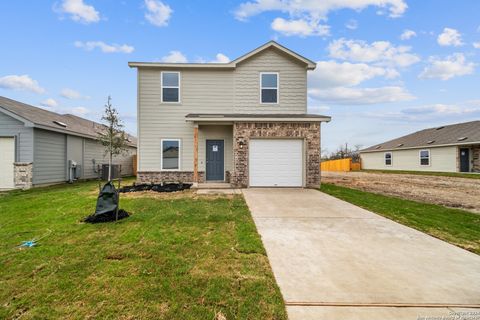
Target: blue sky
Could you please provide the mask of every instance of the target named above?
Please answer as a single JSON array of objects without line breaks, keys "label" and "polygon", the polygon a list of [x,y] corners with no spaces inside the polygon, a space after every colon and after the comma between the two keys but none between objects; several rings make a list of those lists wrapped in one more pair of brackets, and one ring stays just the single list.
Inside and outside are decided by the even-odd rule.
[{"label": "blue sky", "polygon": [[127,61],[226,61],[237,57],[272,39],[317,62],[318,68],[309,75],[309,111],[332,116],[332,122],[323,126],[323,150],[333,151],[342,143],[367,146],[427,127],[476,119],[480,118],[480,78],[478,73],[480,60],[480,1],[421,0],[294,0],[206,1],[141,0],[119,1],[115,0],[13,0],[0,2],[0,38],[2,45],[0,52],[0,95],[58,112],[73,113],[98,121],[108,94],[112,96],[114,105],[119,109],[129,132],[136,134],[136,71],[127,67]]}]

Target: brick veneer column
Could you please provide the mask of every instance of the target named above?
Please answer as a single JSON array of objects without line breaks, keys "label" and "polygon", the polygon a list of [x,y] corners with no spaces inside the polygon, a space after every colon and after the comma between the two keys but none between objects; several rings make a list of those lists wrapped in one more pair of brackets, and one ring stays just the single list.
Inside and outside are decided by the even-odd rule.
[{"label": "brick veneer column", "polygon": [[316,122],[306,122],[293,123],[289,122],[281,123],[272,123],[270,122],[264,123],[236,122],[233,127],[233,132],[234,170],[231,177],[231,183],[237,187],[248,187],[248,156],[249,140],[252,138],[303,138],[306,143],[305,162],[304,166],[306,173],[306,186],[313,188],[319,187],[320,183],[320,123]]}]

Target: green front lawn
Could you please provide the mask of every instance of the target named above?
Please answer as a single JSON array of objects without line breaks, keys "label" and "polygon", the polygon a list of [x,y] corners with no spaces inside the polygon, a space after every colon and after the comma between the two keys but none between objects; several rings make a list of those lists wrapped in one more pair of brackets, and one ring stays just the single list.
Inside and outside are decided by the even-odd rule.
[{"label": "green front lawn", "polygon": [[[0,318],[47,319],[221,319],[223,314],[227,319],[287,319],[282,297],[276,284],[261,241],[246,205],[242,197],[196,197],[187,192],[185,198],[178,195],[166,196],[132,194],[121,198],[121,207],[132,213],[132,217],[113,223],[92,225],[81,223],[81,218],[94,211],[97,185],[95,181],[0,194]],[[23,249],[16,247],[23,241],[41,237],[38,247]]]},{"label": "green front lawn", "polygon": [[437,176],[454,177],[474,179],[480,179],[480,173],[471,173],[449,172],[438,172],[418,171],[396,170],[366,170],[364,169],[360,171],[363,172],[377,173],[398,174],[405,174],[420,175]]},{"label": "green front lawn", "polygon": [[406,200],[394,197],[381,195],[349,188],[338,186],[332,184],[322,183],[321,191],[391,219],[405,225],[416,229],[453,244],[473,252],[480,254],[480,215],[462,210],[447,208],[442,206]]}]

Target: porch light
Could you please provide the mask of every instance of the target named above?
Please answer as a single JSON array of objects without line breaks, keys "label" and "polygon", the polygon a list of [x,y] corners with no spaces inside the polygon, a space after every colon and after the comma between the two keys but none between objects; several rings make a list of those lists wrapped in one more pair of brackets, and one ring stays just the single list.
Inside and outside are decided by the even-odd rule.
[{"label": "porch light", "polygon": [[242,149],[243,149],[244,145],[245,145],[245,141],[244,140],[240,140],[239,143],[239,148]]}]

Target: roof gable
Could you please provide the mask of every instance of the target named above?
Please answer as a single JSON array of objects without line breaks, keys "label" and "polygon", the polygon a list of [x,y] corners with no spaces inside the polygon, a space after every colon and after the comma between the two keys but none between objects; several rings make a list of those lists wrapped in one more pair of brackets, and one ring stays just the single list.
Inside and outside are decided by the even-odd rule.
[{"label": "roof gable", "polygon": [[307,70],[312,70],[316,68],[316,63],[311,60],[306,58],[295,52],[281,45],[274,41],[269,41],[263,45],[251,51],[228,63],[179,63],[135,62],[130,62],[127,64],[131,67],[153,67],[176,68],[213,68],[232,69],[236,68],[237,64],[250,58],[266,50],[271,48],[275,48],[291,58],[296,60],[305,65]]},{"label": "roof gable", "polygon": [[306,58],[287,48],[281,45],[274,41],[270,41],[265,44],[236,59],[232,61],[235,65],[256,55],[266,50],[271,48],[275,48],[294,59],[306,64],[308,70],[312,70],[316,68],[316,63]]}]

